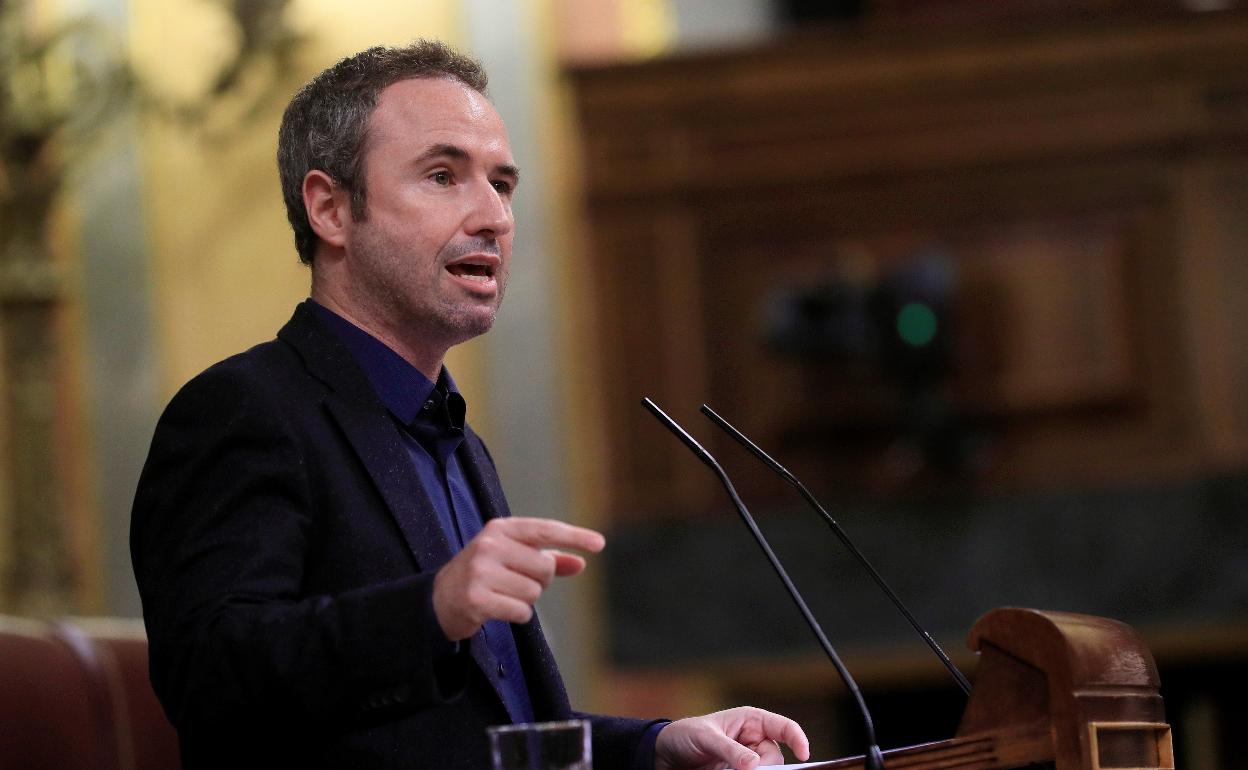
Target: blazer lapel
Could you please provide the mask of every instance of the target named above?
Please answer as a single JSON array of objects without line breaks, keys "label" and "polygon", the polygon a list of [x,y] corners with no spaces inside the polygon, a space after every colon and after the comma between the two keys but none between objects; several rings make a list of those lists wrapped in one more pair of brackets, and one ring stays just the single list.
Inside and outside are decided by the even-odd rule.
[{"label": "blazer lapel", "polygon": [[369,474],[401,531],[421,570],[432,572],[450,560],[453,552],[427,493],[418,480],[409,457],[390,415],[382,409],[368,409],[335,397],[328,397],[325,402],[326,407],[342,429]]},{"label": "blazer lapel", "polygon": [[[376,484],[398,524],[421,569],[432,572],[446,563],[455,555],[426,491],[417,481],[417,476],[390,416],[384,409],[364,409],[340,399],[332,398],[326,400],[326,406],[340,425]],[[469,652],[505,709],[506,703],[494,673],[500,663],[479,631],[468,640]],[[472,488],[481,490],[471,472],[469,478]],[[481,502],[483,518],[492,518],[485,510],[485,503]]]},{"label": "blazer lapel", "polygon": [[465,426],[465,438],[458,451],[457,455],[470,487],[477,492],[477,503],[484,522],[494,518],[511,516],[493,462],[480,439],[470,427]]},{"label": "blazer lapel", "polygon": [[[454,554],[427,493],[419,482],[396,426],[348,350],[315,317],[316,311],[306,302],[297,307],[294,316],[277,336],[298,350],[309,371],[331,389],[323,404],[342,430],[381,495],[421,570],[434,571],[450,560]],[[478,437],[467,427],[465,439],[457,453],[484,520],[510,515],[493,464]],[[535,631],[540,640],[538,655],[540,673],[525,669],[535,707],[547,708],[550,655],[534,622],[513,628],[524,659],[524,648],[530,648]],[[502,704],[506,705],[494,674],[499,664],[480,632],[469,640],[469,651]],[[564,693],[560,682],[558,693]]]},{"label": "blazer lapel", "polygon": [[324,400],[324,406],[341,429],[366,470],[402,533],[408,547],[421,570],[432,572],[450,560],[453,553],[428,495],[419,482],[395,424],[350,353],[315,316],[316,311],[306,302],[298,306],[292,318],[277,335],[298,351],[310,373],[326,384],[331,392]]}]

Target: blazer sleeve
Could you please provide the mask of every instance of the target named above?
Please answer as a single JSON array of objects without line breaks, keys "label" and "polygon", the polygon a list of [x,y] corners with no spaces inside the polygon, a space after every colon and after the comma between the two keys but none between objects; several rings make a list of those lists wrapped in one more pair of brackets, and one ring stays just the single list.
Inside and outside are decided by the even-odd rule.
[{"label": "blazer sleeve", "polygon": [[654,770],[655,741],[659,730],[671,722],[666,719],[643,720],[575,712],[575,717],[588,719],[591,723],[594,765],[597,770]]},{"label": "blazer sleeve", "polygon": [[304,595],[306,561],[316,533],[306,456],[277,396],[243,372],[218,366],[192,381],[174,399],[159,422],[136,495],[131,524],[131,551],[149,635],[152,682],[173,723],[181,728],[244,723],[253,718],[270,724],[367,723],[455,699],[465,686],[469,663],[466,646],[454,645],[443,634],[432,609],[432,574],[420,574],[335,595]]}]

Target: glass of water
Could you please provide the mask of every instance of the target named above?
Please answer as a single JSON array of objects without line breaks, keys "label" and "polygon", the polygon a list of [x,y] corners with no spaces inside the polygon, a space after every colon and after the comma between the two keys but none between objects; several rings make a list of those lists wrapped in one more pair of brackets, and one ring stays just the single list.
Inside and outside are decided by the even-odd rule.
[{"label": "glass of water", "polygon": [[591,744],[589,724],[587,720],[569,720],[567,721],[505,725],[488,728],[493,770],[592,770]]}]

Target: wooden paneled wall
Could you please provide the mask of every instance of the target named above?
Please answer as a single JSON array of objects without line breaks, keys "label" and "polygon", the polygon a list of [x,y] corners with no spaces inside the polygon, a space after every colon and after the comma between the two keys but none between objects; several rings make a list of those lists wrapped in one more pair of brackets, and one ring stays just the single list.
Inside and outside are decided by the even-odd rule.
[{"label": "wooden paneled wall", "polygon": [[[648,394],[707,438],[714,432],[694,411],[705,400],[810,480],[879,496],[945,484],[1020,487],[1193,477],[1248,465],[1248,311],[1248,13],[1233,11],[1070,22],[1049,26],[833,31],[796,36],[759,48],[572,71],[584,149],[585,204],[595,299],[611,461],[611,514],[619,519],[704,510],[721,502],[712,478],[690,471],[684,448],[639,409],[637,399]],[[767,342],[769,318],[776,301],[820,286],[874,288],[931,253],[952,277],[945,371],[918,396],[878,366],[820,355],[794,356]],[[966,457],[950,472],[900,417],[925,398],[954,419]],[[744,470],[744,487],[766,494],[776,483]],[[712,437],[712,452],[729,444]]]}]

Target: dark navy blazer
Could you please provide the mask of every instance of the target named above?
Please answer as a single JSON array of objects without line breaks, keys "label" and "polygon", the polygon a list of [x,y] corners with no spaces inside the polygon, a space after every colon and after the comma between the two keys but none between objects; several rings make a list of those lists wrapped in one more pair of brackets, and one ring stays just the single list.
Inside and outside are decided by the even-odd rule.
[{"label": "dark navy blazer", "polygon": [[[489,768],[485,726],[508,721],[501,699],[484,672],[498,665],[479,636],[458,649],[446,640],[431,606],[433,576],[453,553],[391,418],[349,353],[304,302],[274,340],[221,362],[182,387],[160,419],[137,491],[132,518],[131,549],[150,641],[152,682],[180,737],[186,769],[252,767],[450,769]],[[536,619],[513,629],[538,720],[573,717],[555,662]],[[457,454],[486,519],[510,515],[492,462],[481,440],[469,429]],[[593,715],[595,768],[627,770],[648,723]]]}]

